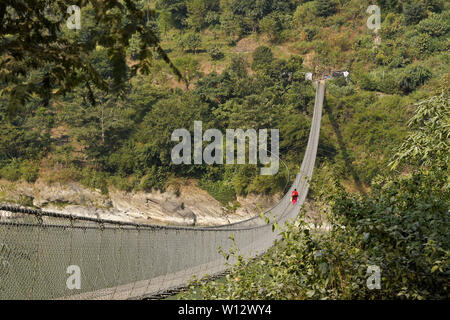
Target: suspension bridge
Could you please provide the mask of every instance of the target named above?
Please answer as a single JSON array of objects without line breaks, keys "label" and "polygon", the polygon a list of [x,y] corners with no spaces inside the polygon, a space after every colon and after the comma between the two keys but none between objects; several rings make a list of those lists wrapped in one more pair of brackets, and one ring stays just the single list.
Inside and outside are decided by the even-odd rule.
[{"label": "suspension bridge", "polygon": [[[300,170],[289,190],[278,204],[264,214],[271,222],[267,222],[259,216],[233,224],[211,227],[176,227],[139,224],[65,215],[37,210],[1,205],[0,210],[10,213],[0,219],[0,299],[137,299],[160,294],[183,286],[194,277],[212,276],[223,273],[227,267],[227,262],[219,250],[227,251],[234,245],[238,247],[241,254],[250,258],[263,254],[280,236],[277,231],[271,231],[274,223],[281,225],[296,218],[305,201],[313,172],[318,146],[325,89],[325,82],[320,80],[317,84],[315,103],[308,144]],[[74,265],[80,272],[79,288],[68,287],[69,269]],[[299,192],[299,201],[294,207],[290,201],[290,195],[294,188]]]}]

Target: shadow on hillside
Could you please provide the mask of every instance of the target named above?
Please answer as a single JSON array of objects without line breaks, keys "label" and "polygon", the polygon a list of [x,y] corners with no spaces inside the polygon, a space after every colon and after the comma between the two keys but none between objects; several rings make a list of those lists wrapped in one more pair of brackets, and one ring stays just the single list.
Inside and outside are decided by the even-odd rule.
[{"label": "shadow on hillside", "polygon": [[349,154],[346,146],[344,142],[340,128],[332,109],[329,104],[325,102],[325,109],[330,121],[334,131],[337,137],[339,148],[341,150],[343,158],[348,169],[355,183],[356,187],[361,194],[366,195],[366,193],[364,189],[361,181],[353,165]]}]

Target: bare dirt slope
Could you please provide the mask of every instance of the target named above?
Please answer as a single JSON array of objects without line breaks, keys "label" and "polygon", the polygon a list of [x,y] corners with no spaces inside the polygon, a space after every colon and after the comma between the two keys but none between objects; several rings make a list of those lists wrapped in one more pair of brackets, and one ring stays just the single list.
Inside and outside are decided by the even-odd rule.
[{"label": "bare dirt slope", "polygon": [[13,183],[0,179],[0,202],[5,203],[21,204],[25,206],[34,206],[44,210],[68,214],[123,221],[169,225],[190,225],[205,226],[226,224],[236,222],[259,214],[260,208],[267,209],[273,206],[278,200],[278,196],[270,197],[251,195],[244,198],[238,198],[239,206],[236,210],[232,211],[215,199],[204,190],[198,187],[195,181],[188,181],[179,185],[176,189],[169,187],[166,192],[154,191],[150,193],[144,192],[128,192],[112,189],[106,195],[97,190],[88,189],[75,182],[64,184],[57,183],[47,184],[40,180],[33,184],[22,182]]}]

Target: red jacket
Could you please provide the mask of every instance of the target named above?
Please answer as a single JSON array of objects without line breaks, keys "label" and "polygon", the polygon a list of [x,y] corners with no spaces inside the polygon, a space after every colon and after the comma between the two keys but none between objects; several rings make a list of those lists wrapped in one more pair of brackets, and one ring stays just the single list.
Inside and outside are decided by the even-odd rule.
[{"label": "red jacket", "polygon": [[295,198],[297,198],[299,196],[297,191],[294,190],[292,193],[292,197]]}]

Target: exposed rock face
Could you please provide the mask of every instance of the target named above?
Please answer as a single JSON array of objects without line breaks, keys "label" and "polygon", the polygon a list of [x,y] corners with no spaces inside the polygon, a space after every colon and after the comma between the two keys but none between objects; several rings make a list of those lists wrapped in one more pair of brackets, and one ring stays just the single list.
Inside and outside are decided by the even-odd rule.
[{"label": "exposed rock face", "polygon": [[106,195],[97,190],[92,190],[84,187],[77,183],[70,183],[62,185],[58,183],[50,185],[46,184],[39,180],[34,185],[25,182],[15,183],[0,180],[0,202],[21,203],[26,206],[32,205],[48,211],[113,220],[170,225],[195,225],[200,226],[228,224],[249,218],[260,213],[259,208],[267,209],[273,206],[277,201],[279,197],[266,197],[251,195],[245,198],[238,198],[240,206],[235,212],[231,212],[218,201],[196,185],[195,181],[189,181],[179,186],[177,193],[170,187],[166,192],[154,191],[150,193],[142,192],[127,192],[113,189]]}]

